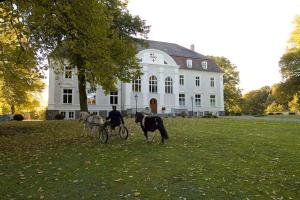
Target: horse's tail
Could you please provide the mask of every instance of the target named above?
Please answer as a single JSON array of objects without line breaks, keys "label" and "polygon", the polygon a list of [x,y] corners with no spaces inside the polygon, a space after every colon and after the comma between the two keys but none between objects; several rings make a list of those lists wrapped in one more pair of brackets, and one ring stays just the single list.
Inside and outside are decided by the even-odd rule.
[{"label": "horse's tail", "polygon": [[163,124],[163,120],[162,119],[158,120],[160,121],[158,124],[158,128],[161,134],[161,135],[164,139],[168,139],[168,137],[169,139],[168,134]]}]

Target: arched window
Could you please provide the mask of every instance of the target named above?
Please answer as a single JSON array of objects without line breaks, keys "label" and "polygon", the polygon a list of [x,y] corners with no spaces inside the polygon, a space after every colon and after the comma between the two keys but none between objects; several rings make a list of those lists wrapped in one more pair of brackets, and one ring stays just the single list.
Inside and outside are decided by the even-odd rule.
[{"label": "arched window", "polygon": [[172,94],[173,92],[173,82],[171,77],[167,77],[165,80],[165,93],[168,94]]},{"label": "arched window", "polygon": [[156,76],[151,76],[149,79],[149,92],[152,93],[157,93],[157,80]]},{"label": "arched window", "polygon": [[141,92],[141,77],[138,77],[138,78],[132,81],[132,91],[135,92]]}]

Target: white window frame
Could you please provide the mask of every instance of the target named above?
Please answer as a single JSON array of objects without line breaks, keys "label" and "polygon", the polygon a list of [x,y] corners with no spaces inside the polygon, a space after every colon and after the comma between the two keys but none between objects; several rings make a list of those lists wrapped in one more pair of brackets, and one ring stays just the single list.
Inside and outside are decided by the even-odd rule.
[{"label": "white window frame", "polygon": [[[97,94],[97,90],[96,88],[92,89],[94,88],[90,88],[88,89],[87,90],[87,104],[90,105],[96,105],[96,100],[97,102],[96,98]],[[93,94],[93,98],[90,98],[89,95],[90,95]],[[90,101],[93,100],[95,101]]]},{"label": "white window frame", "polygon": [[157,93],[158,91],[158,84],[157,77],[153,75],[149,77],[149,92],[152,93]]},{"label": "white window frame", "polygon": [[[62,88],[62,104],[68,104],[73,104],[73,89],[71,88]],[[69,101],[69,99],[67,96],[67,103],[64,103],[64,98],[65,94],[68,96],[71,96],[71,102],[69,103],[68,99]],[[67,93],[66,94],[64,90],[71,90],[71,93]]]},{"label": "white window frame", "polygon": [[116,92],[110,92],[110,105],[118,105],[118,91],[114,91]]},{"label": "white window frame", "polygon": [[179,106],[185,106],[186,105],[185,102],[185,94],[183,93],[179,93]]},{"label": "white window frame", "polygon": [[211,94],[210,97],[210,106],[212,107],[216,107],[216,95],[215,94]]},{"label": "white window frame", "polygon": [[201,77],[197,76],[195,78],[195,85],[198,87],[200,87],[200,78]]},{"label": "white window frame", "polygon": [[141,77],[140,76],[136,79],[132,80],[132,92],[137,92],[135,93],[141,92]]},{"label": "white window frame", "polygon": [[193,63],[192,59],[187,59],[186,62],[187,68],[192,68],[193,64]]},{"label": "white window frame", "polygon": [[201,99],[202,95],[200,94],[195,94],[195,99],[194,97],[195,101],[195,106],[201,107],[202,101],[201,103]]},{"label": "white window frame", "polygon": [[73,70],[72,66],[67,65],[65,66],[64,67],[64,79],[71,80],[73,77]]},{"label": "white window frame", "polygon": [[215,79],[216,78],[212,77],[210,79],[210,87],[213,88],[215,87]]},{"label": "white window frame", "polygon": [[203,69],[207,69],[208,65],[207,61],[203,61],[202,60],[201,65]]},{"label": "white window frame", "polygon": [[180,75],[179,78],[180,85],[184,85],[184,75]]},{"label": "white window frame", "polygon": [[173,94],[173,79],[171,77],[167,77],[165,80],[165,93],[168,94]]}]

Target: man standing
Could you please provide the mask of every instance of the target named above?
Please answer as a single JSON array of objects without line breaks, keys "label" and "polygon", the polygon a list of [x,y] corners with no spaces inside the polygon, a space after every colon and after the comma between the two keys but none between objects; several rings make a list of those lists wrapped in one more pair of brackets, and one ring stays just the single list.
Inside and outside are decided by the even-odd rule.
[{"label": "man standing", "polygon": [[116,106],[112,106],[112,108],[113,110],[109,112],[109,116],[105,119],[108,120],[110,120],[110,124],[109,122],[111,128],[114,130],[115,128],[116,127],[120,125],[121,123],[124,124],[124,122],[123,118],[121,114],[116,108]]}]

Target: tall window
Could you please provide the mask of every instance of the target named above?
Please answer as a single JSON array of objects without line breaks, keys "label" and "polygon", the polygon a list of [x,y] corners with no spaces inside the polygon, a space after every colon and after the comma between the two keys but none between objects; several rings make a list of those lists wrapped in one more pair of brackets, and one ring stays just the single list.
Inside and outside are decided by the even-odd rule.
[{"label": "tall window", "polygon": [[200,77],[197,76],[195,80],[195,82],[196,86],[200,86]]},{"label": "tall window", "polygon": [[197,106],[201,106],[201,94],[195,94],[195,105]]},{"label": "tall window", "polygon": [[179,94],[179,105],[181,106],[185,106],[185,94]]},{"label": "tall window", "polygon": [[138,77],[138,78],[132,81],[132,91],[135,92],[141,92],[141,77]]},{"label": "tall window", "polygon": [[173,92],[173,82],[171,77],[167,77],[165,80],[165,93],[168,94],[172,94]]},{"label": "tall window", "polygon": [[214,95],[210,95],[210,105],[211,107],[215,107],[216,103],[216,96]]},{"label": "tall window", "polygon": [[65,66],[65,77],[64,75],[65,79],[72,79],[72,67],[70,66]]},{"label": "tall window", "polygon": [[72,104],[72,89],[63,89],[63,104]]},{"label": "tall window", "polygon": [[149,80],[149,92],[152,93],[157,93],[157,78],[155,76],[151,76]]},{"label": "tall window", "polygon": [[213,87],[215,86],[214,77],[211,77],[210,80],[210,86]]},{"label": "tall window", "polygon": [[118,104],[118,92],[110,92],[110,104],[113,105]]},{"label": "tall window", "polygon": [[207,61],[202,61],[201,64],[203,69],[207,69]]},{"label": "tall window", "polygon": [[96,104],[96,89],[92,88],[90,89],[88,89],[87,92],[87,103],[90,104],[94,104],[92,105]]},{"label": "tall window", "polygon": [[186,63],[187,61],[187,66],[188,68],[192,68],[192,60],[191,59],[187,59]]},{"label": "tall window", "polygon": [[180,85],[184,85],[184,75],[180,75]]}]

